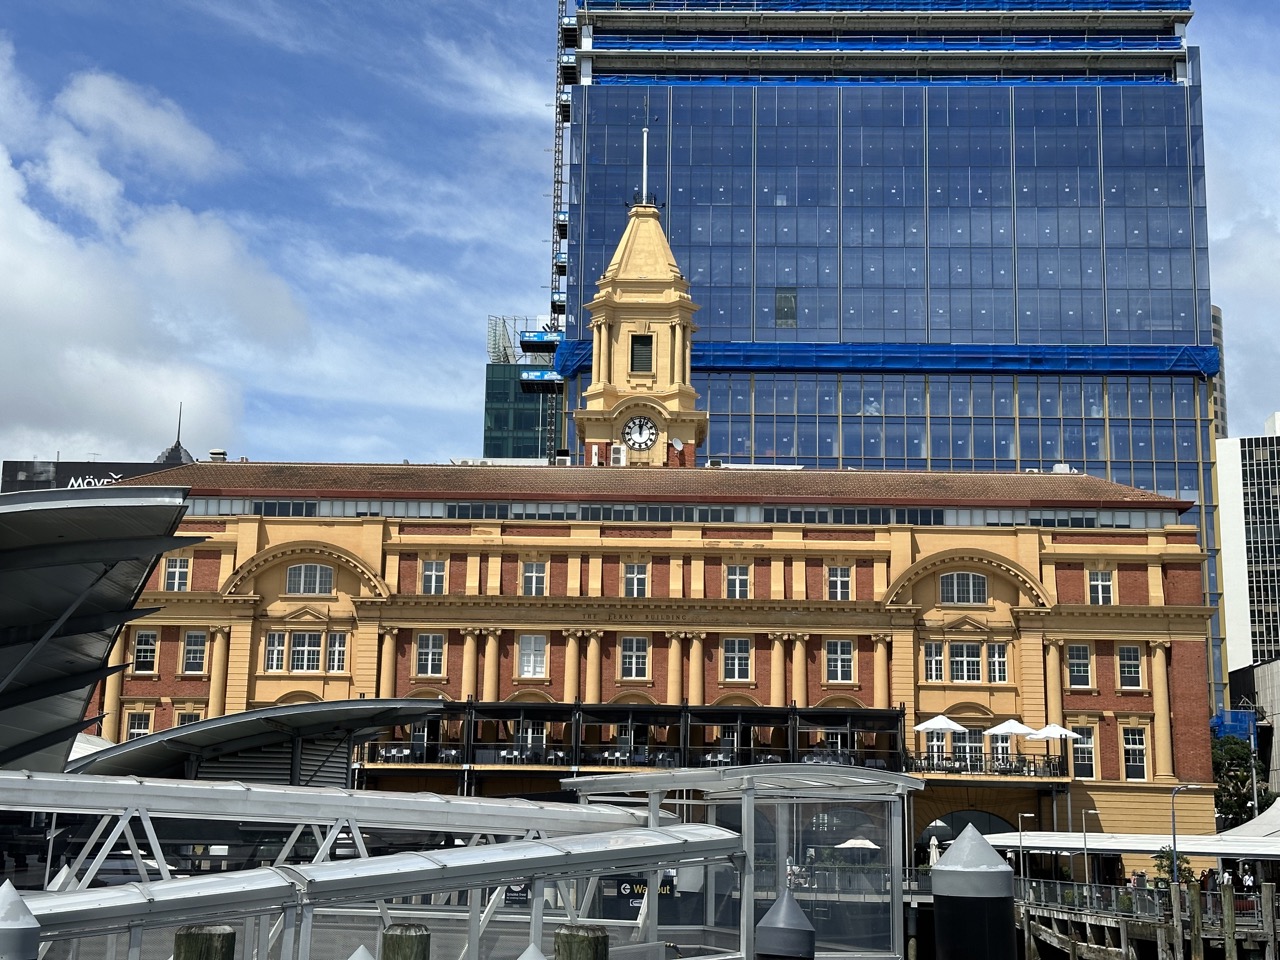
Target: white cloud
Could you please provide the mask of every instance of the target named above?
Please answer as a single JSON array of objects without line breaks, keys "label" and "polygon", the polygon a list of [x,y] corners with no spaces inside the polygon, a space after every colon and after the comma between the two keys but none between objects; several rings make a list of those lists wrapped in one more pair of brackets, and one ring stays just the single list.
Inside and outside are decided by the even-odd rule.
[{"label": "white cloud", "polygon": [[191,123],[176,103],[115,76],[97,72],[87,72],[74,76],[54,101],[58,110],[89,136],[129,158],[142,161],[148,166],[189,177],[204,178],[220,173],[230,165],[229,160],[210,137]]},{"label": "white cloud", "polygon": [[0,143],[7,144],[16,149],[22,149],[37,141],[41,120],[37,101],[28,81],[18,71],[15,64],[15,50],[11,41],[0,34]]}]

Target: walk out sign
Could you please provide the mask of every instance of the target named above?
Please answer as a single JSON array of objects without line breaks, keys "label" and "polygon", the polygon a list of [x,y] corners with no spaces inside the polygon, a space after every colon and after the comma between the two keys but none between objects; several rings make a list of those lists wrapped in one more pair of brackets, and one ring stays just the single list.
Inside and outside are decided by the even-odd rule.
[{"label": "walk out sign", "polygon": [[[639,877],[618,877],[617,882],[617,897],[628,902],[631,907],[640,907],[647,890],[647,880]],[[673,896],[672,878],[664,875],[658,892],[660,897],[669,897]]]}]

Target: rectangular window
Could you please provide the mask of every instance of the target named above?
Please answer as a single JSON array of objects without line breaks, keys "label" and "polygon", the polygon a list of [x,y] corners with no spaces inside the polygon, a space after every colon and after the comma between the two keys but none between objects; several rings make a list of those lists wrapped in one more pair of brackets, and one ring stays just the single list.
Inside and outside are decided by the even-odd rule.
[{"label": "rectangular window", "polygon": [[189,558],[167,558],[165,572],[165,591],[187,591],[189,587]]},{"label": "rectangular window", "polygon": [[422,568],[422,595],[445,595],[445,561],[438,560],[436,561],[424,561]]},{"label": "rectangular window", "polygon": [[830,566],[828,570],[828,600],[848,601],[851,597],[851,587],[850,566]]},{"label": "rectangular window", "polygon": [[522,678],[546,678],[546,637],[542,635],[521,635],[519,639],[519,671],[518,676]]},{"label": "rectangular window", "polygon": [[126,716],[126,739],[131,740],[146,736],[151,732],[151,714],[146,712],[129,712]]},{"label": "rectangular window", "polygon": [[346,647],[347,636],[345,632],[332,632],[328,634],[326,653],[327,653],[326,670],[331,673],[346,673],[347,645]]},{"label": "rectangular window", "polygon": [[1074,726],[1070,729],[1079,737],[1072,741],[1073,777],[1083,779],[1092,779],[1095,775],[1095,762],[1093,728],[1088,726]]},{"label": "rectangular window", "polygon": [[949,644],[950,654],[950,677],[952,682],[981,682],[981,643],[961,643],[953,642]]},{"label": "rectangular window", "polygon": [[961,572],[945,574],[940,577],[941,599],[942,604],[985,604],[987,600],[987,579],[983,574]]},{"label": "rectangular window", "polygon": [[1146,750],[1145,729],[1138,727],[1127,727],[1122,729],[1123,747],[1124,774],[1126,780],[1141,780],[1146,779]]},{"label": "rectangular window", "polygon": [[940,681],[944,680],[943,667],[943,644],[939,642],[926,642],[924,646],[925,672],[924,680],[929,681]]},{"label": "rectangular window", "polygon": [[416,675],[430,677],[440,677],[444,675],[444,645],[445,639],[443,634],[424,634],[417,635],[416,641],[417,656]]},{"label": "rectangular window", "polygon": [[621,679],[648,679],[648,654],[649,642],[647,637],[621,637]]},{"label": "rectangular window", "polygon": [[828,682],[853,682],[853,641],[846,639],[826,641],[826,676]]},{"label": "rectangular window", "polygon": [[624,570],[624,597],[642,598],[647,596],[647,563],[626,563]]},{"label": "rectangular window", "polygon": [[797,328],[797,301],[798,291],[796,287],[777,287],[775,291],[775,326],[781,328]]},{"label": "rectangular window", "polygon": [[1138,689],[1142,687],[1142,659],[1140,646],[1121,645],[1117,648],[1120,687],[1124,689]]},{"label": "rectangular window", "polygon": [[291,671],[308,672],[319,672],[321,664],[322,635],[318,632],[296,632],[291,634],[290,667]]},{"label": "rectangular window", "polygon": [[175,726],[183,726],[199,722],[203,718],[199,712],[181,712],[176,715]]},{"label": "rectangular window", "polygon": [[1109,605],[1113,603],[1112,571],[1089,571],[1089,602],[1093,605]]},{"label": "rectangular window", "polygon": [[1007,683],[1008,677],[1007,644],[1002,642],[987,644],[988,660],[988,683]]},{"label": "rectangular window", "polygon": [[751,679],[751,640],[744,638],[726,638],[723,642],[723,679],[727,681],[742,681]]},{"label": "rectangular window", "polygon": [[630,371],[634,373],[653,373],[653,336],[649,334],[633,334],[630,343]]},{"label": "rectangular window", "polygon": [[1091,659],[1091,648],[1087,645],[1073,645],[1067,646],[1068,682],[1070,687],[1076,687],[1087,688],[1092,686]]},{"label": "rectangular window", "polygon": [[285,634],[281,632],[272,632],[267,634],[265,648],[264,669],[269,672],[283,671],[285,667]]},{"label": "rectangular window", "polygon": [[523,567],[523,596],[545,596],[546,590],[546,562],[524,562]]},{"label": "rectangular window", "polygon": [[749,598],[750,570],[750,565],[726,565],[726,599],[740,599],[744,600]]},{"label": "rectangular window", "polygon": [[147,631],[135,633],[134,640],[133,665],[132,669],[134,673],[154,673],[156,669],[158,635],[154,632]]},{"label": "rectangular window", "polygon": [[190,631],[185,634],[184,641],[183,673],[192,674],[201,674],[205,672],[206,649],[207,638],[205,632]]}]

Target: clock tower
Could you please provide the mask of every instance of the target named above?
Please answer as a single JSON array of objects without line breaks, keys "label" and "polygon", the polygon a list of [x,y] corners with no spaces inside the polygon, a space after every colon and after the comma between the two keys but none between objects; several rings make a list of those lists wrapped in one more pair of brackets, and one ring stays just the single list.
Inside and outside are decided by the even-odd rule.
[{"label": "clock tower", "polygon": [[694,466],[696,447],[705,440],[709,414],[696,408],[697,394],[690,385],[691,335],[697,330],[691,315],[697,310],[662,229],[658,209],[649,203],[631,206],[626,229],[614,255],[600,280],[597,296],[587,305],[593,337],[592,384],[582,392],[582,408],[574,414],[578,436],[584,447],[585,465]]}]

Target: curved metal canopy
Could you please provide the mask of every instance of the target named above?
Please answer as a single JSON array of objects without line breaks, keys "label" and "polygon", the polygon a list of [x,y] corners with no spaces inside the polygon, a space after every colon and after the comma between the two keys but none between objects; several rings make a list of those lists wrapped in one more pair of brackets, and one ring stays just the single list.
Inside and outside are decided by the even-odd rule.
[{"label": "curved metal canopy", "polygon": [[[356,742],[373,737],[391,727],[411,724],[441,711],[440,701],[406,698],[397,699],[349,700],[277,705],[183,725],[119,744],[74,760],[67,766],[67,772],[114,776],[132,776],[191,779],[198,775],[201,765],[266,752],[272,747],[308,740],[349,740]],[[271,777],[272,782],[289,782],[287,765],[279,777]],[[349,762],[349,753],[345,752],[338,758],[345,769]],[[245,779],[244,773],[236,772],[233,779]],[[205,779],[228,779],[227,775],[211,777]]]},{"label": "curved metal canopy", "polygon": [[153,611],[133,608],[160,554],[205,539],[173,536],[185,511],[185,489],[176,487],[104,487],[23,492],[0,495],[0,769],[17,767],[43,771],[62,771],[75,735],[98,722],[99,717],[84,717],[93,688],[114,671],[106,666],[109,651],[122,625]]},{"label": "curved metal canopy", "polygon": [[562,779],[562,785],[585,796],[673,790],[694,790],[703,792],[708,799],[740,796],[745,787],[754,787],[757,797],[810,797],[834,794],[844,797],[855,795],[903,795],[925,787],[924,779],[875,768],[814,764],[758,764],[760,765],[672,770],[629,774],[613,774]]}]

